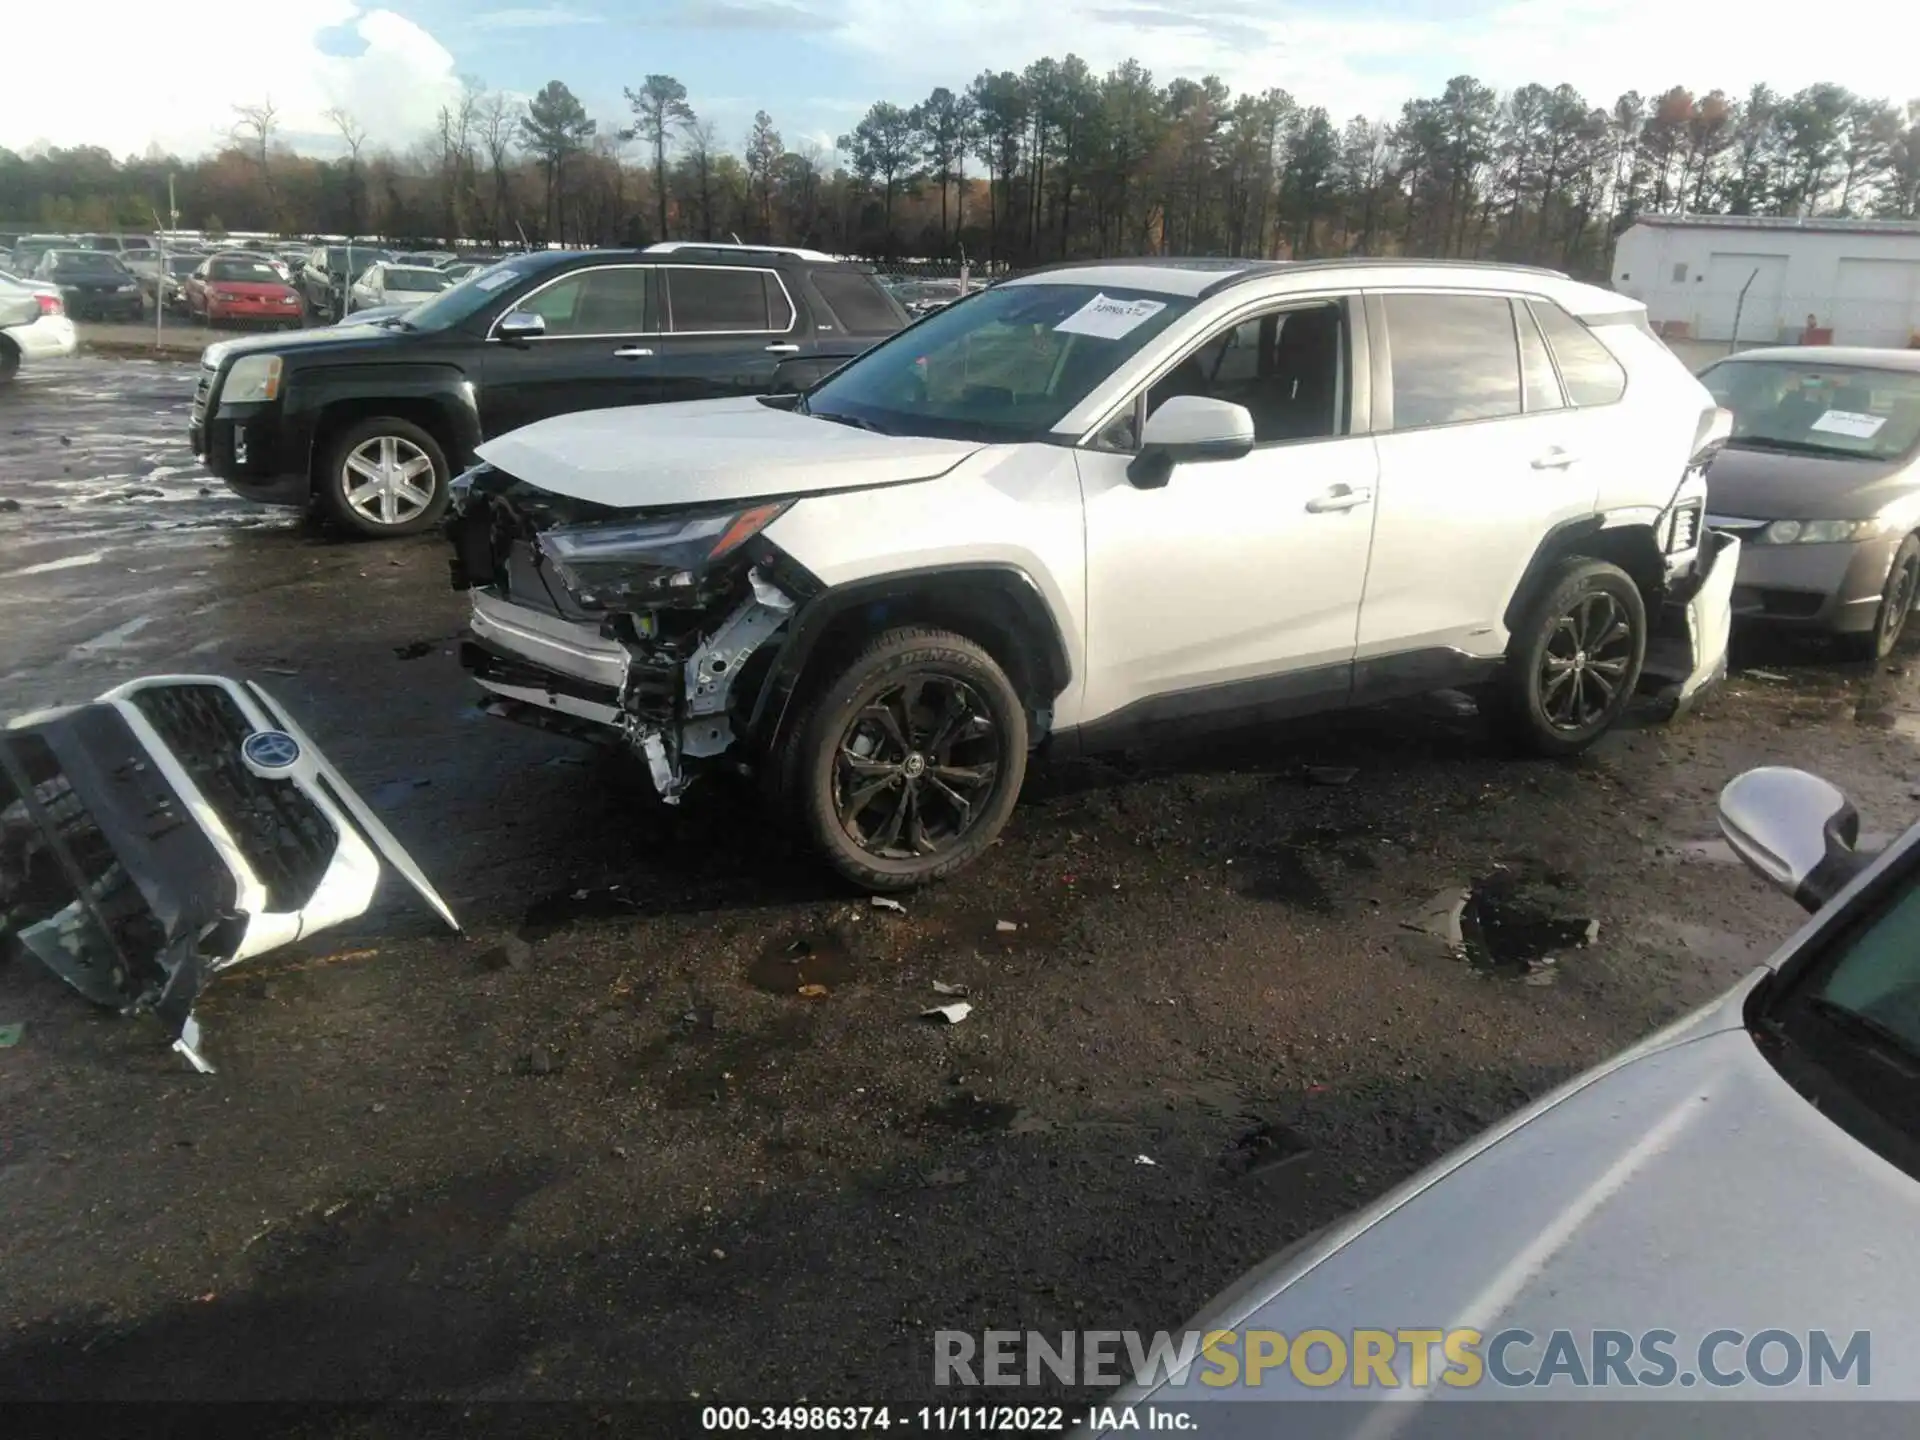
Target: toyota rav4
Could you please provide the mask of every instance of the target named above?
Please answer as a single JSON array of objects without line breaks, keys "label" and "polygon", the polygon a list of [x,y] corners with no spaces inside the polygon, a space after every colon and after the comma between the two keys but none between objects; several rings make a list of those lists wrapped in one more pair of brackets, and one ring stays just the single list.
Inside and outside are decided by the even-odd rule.
[{"label": "toyota rav4", "polygon": [[1651,333],[1638,303],[1545,271],[1468,264],[1343,262],[1082,262],[1031,273],[941,309],[799,394],[584,412],[541,421],[488,442],[453,487],[454,585],[471,592],[471,634],[462,658],[498,713],[631,746],[669,802],[714,765],[751,770],[843,875],[874,890],[901,889],[954,872],[992,842],[1013,809],[1031,752],[1041,744],[1090,750],[1462,685],[1482,686],[1503,726],[1535,753],[1566,756],[1588,746],[1621,716],[1640,679],[1652,621],[1666,605],[1692,615],[1694,685],[1724,662],[1725,618],[1700,624],[1698,596],[1711,569],[1723,609],[1737,540],[1704,534],[1705,470],[1731,419]]}]

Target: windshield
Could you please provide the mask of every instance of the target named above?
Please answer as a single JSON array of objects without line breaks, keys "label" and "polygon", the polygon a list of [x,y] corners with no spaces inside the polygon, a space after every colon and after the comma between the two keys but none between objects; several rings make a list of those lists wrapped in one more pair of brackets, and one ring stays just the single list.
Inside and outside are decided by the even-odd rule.
[{"label": "windshield", "polygon": [[1718,402],[1735,415],[1731,443],[1736,448],[1773,449],[1894,460],[1904,456],[1920,442],[1920,372],[1819,363],[1728,360],[1709,368],[1700,378]]},{"label": "windshield", "polygon": [[100,252],[76,251],[56,254],[53,265],[61,274],[94,275],[116,278],[128,273],[116,257]]},{"label": "windshield", "polygon": [[177,255],[169,258],[167,263],[169,272],[176,276],[184,276],[192,274],[202,262],[203,257],[196,255]]},{"label": "windshield", "polygon": [[389,268],[384,273],[384,288],[391,291],[431,292],[447,288],[448,279],[436,271],[419,268]]},{"label": "windshield", "polygon": [[281,284],[279,273],[267,261],[237,258],[217,259],[209,263],[209,278],[218,281],[268,283]]},{"label": "windshield", "polygon": [[439,331],[461,324],[491,304],[499,291],[533,274],[536,267],[514,265],[503,262],[476,271],[407,313],[406,322],[413,329]]},{"label": "windshield", "polygon": [[1035,283],[994,288],[943,309],[841,369],[806,397],[807,412],[893,433],[1000,442],[1032,440],[1045,434],[1122,364],[1193,306],[1191,298],[1078,285]]}]

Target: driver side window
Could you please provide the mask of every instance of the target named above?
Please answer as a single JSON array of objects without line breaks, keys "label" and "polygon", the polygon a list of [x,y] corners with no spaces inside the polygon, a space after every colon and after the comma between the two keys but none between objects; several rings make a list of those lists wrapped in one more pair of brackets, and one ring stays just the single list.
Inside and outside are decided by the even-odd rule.
[{"label": "driver side window", "polygon": [[[1208,337],[1146,391],[1144,410],[1147,417],[1174,395],[1203,396],[1243,406],[1253,417],[1257,446],[1333,437],[1344,433],[1347,359],[1343,309],[1337,302],[1289,306],[1238,321]],[[1141,407],[1137,402],[1109,424],[1096,441],[1102,449],[1137,450]]]}]

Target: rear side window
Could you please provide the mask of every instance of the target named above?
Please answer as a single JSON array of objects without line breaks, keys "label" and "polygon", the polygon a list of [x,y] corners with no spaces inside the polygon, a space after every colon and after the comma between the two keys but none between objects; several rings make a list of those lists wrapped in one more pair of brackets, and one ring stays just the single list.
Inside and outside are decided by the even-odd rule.
[{"label": "rear side window", "polygon": [[1525,406],[1528,414],[1564,408],[1565,401],[1549,352],[1527,305],[1520,301],[1514,301],[1513,306],[1518,333]]},{"label": "rear side window", "polygon": [[1522,412],[1520,370],[1512,312],[1507,297],[1490,295],[1388,295],[1383,297],[1391,362],[1394,429],[1403,430],[1518,415]]},{"label": "rear side window", "polygon": [[875,280],[867,274],[852,270],[823,270],[811,272],[813,286],[830,310],[844,332],[857,335],[889,335],[903,328],[903,320]]},{"label": "rear side window", "polygon": [[676,333],[733,333],[784,330],[792,325],[792,312],[777,284],[767,272],[747,268],[668,266],[666,270],[672,330]]},{"label": "rear side window", "polygon": [[1607,348],[1577,320],[1551,302],[1536,300],[1529,302],[1555,358],[1571,405],[1579,407],[1605,405],[1621,400],[1628,380],[1624,369]]}]

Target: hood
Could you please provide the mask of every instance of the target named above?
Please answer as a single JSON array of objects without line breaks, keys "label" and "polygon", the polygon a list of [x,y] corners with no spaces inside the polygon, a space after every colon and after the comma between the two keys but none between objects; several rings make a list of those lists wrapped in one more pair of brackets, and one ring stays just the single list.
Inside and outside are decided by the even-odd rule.
[{"label": "hood", "polygon": [[1708,473],[1709,511],[1718,516],[1759,519],[1869,519],[1888,503],[1920,489],[1920,476],[1910,462],[1787,454],[1728,446],[1715,457]]},{"label": "hood", "polygon": [[479,446],[478,457],[519,480],[563,496],[615,508],[641,508],[890,485],[937,478],[983,447],[977,443],[924,437],[883,435],[765,405],[752,396],[582,412],[546,419]]},{"label": "hood", "polygon": [[252,298],[279,298],[293,293],[289,285],[276,281],[232,281],[208,280],[207,287],[211,290],[220,291]]},{"label": "hood", "polygon": [[[1320,1241],[1245,1278],[1189,1327],[1336,1331],[1424,1327],[1530,1331],[1539,1341],[1509,1353],[1509,1369],[1537,1366],[1547,1334],[1572,1330],[1584,1349],[1591,1330],[1671,1330],[1682,1370],[1692,1368],[1701,1341],[1715,1329],[1828,1328],[1842,1347],[1852,1331],[1871,1330],[1873,1350],[1905,1355],[1920,1338],[1920,1314],[1910,1300],[1920,1282],[1920,1255],[1907,1241],[1920,1223],[1920,1183],[1878,1157],[1824,1117],[1768,1064],[1739,1020],[1755,976],[1722,1001],[1562,1090],[1422,1175]],[[1284,1371],[1268,1371],[1258,1389],[1199,1384],[1203,1363],[1154,1395],[1156,1400],[1281,1399],[1311,1395]],[[1873,1367],[1874,1398],[1920,1398],[1920,1373]],[[1203,1425],[1207,1434],[1271,1434],[1255,1412],[1243,1424]],[[1453,1397],[1496,1398],[1503,1388],[1488,1383]],[[1345,1399],[1369,1398],[1343,1385]]]},{"label": "hood", "polygon": [[203,363],[214,367],[235,356],[258,353],[285,355],[313,351],[350,351],[387,348],[416,338],[403,331],[383,328],[370,324],[344,323],[338,325],[263,336],[256,336],[216,342],[203,352]]}]

